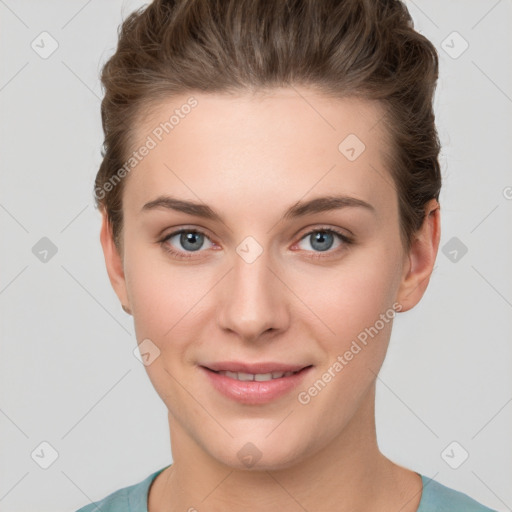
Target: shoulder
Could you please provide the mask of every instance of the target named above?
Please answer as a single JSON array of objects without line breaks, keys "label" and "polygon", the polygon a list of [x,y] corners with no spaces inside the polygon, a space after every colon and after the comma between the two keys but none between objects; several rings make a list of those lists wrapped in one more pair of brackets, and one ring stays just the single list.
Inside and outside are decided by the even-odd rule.
[{"label": "shoulder", "polygon": [[421,474],[423,486],[423,490],[419,507],[417,512],[457,512],[461,511],[468,512],[497,512],[485,506],[463,493],[447,487]]},{"label": "shoulder", "polygon": [[102,499],[85,506],[75,512],[97,512],[99,509],[102,512],[147,512],[147,504],[148,492],[151,484],[159,473],[163,471],[165,467],[149,475],[141,482],[116,490]]}]

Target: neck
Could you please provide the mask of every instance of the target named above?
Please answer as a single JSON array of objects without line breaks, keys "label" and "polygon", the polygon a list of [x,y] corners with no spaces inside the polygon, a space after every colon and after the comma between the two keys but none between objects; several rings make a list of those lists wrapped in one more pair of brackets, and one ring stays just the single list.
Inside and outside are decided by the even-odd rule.
[{"label": "neck", "polygon": [[245,470],[235,469],[220,462],[203,449],[189,434],[174,417],[169,414],[169,421],[173,450],[173,464],[158,476],[152,487],[148,507],[149,511],[206,510],[210,512],[228,512],[242,509],[246,512],[253,512],[269,509],[284,511],[311,510],[334,510],[345,512],[356,510],[380,511],[395,509],[404,512],[416,512],[421,494],[421,481],[419,475],[394,464],[380,453],[377,443],[374,414],[375,384],[372,385],[356,413],[340,433],[334,434],[330,442],[312,454],[296,460],[283,469]]}]

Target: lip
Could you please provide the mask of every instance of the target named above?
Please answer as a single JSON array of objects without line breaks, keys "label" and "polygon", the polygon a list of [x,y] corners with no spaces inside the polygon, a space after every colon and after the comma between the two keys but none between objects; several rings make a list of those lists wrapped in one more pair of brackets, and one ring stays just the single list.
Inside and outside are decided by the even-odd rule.
[{"label": "lip", "polygon": [[281,371],[284,372],[290,372],[288,371],[296,372],[310,365],[302,364],[304,365],[292,365],[284,363],[274,362],[248,363],[233,361],[226,361],[222,362],[214,362],[200,365],[214,371],[221,371],[242,372],[254,374],[262,374]]},{"label": "lip", "polygon": [[[250,405],[259,405],[267,403],[277,399],[289,393],[300,384],[308,373],[313,369],[312,365],[305,367],[296,367],[290,370],[284,370],[285,364],[278,367],[274,365],[275,369],[270,371],[297,371],[297,373],[287,377],[283,377],[266,381],[240,381],[217,373],[208,367],[200,366],[201,370],[215,389],[225,396],[240,403]],[[269,371],[256,371],[252,370],[245,373],[269,373]],[[246,364],[246,368],[252,366]],[[262,366],[253,365],[257,367],[261,368]],[[225,369],[229,372],[234,370]]]}]

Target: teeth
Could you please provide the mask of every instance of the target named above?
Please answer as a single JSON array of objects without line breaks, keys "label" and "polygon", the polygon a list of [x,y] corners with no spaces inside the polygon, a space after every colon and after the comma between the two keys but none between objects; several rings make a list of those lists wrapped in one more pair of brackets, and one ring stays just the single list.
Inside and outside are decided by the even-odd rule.
[{"label": "teeth", "polygon": [[253,374],[241,372],[220,371],[216,373],[226,376],[230,378],[242,381],[267,381],[292,375],[297,372],[277,372],[279,371],[263,374]]}]

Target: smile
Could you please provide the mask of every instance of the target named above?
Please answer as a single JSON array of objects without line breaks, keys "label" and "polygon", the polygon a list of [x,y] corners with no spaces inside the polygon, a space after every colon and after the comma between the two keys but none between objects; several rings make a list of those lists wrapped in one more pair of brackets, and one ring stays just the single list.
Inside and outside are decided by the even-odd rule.
[{"label": "smile", "polygon": [[218,374],[227,376],[227,377],[241,381],[257,381],[262,382],[280,378],[284,377],[288,377],[299,372],[278,372],[280,371],[275,372],[260,374],[254,374],[241,372],[219,371]]},{"label": "smile", "polygon": [[292,390],[299,386],[307,374],[313,370],[313,366],[311,365],[296,371],[275,371],[264,373],[257,373],[235,372],[224,370],[216,371],[203,366],[198,367],[207,378],[207,383],[213,390],[230,399],[239,403],[249,405],[262,405],[286,396],[290,394]]}]

